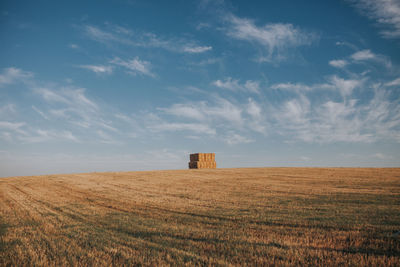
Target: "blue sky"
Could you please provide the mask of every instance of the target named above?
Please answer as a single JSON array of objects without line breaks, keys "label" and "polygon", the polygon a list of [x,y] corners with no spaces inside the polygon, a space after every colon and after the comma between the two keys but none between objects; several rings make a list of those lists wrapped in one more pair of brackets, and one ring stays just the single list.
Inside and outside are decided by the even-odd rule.
[{"label": "blue sky", "polygon": [[256,1],[90,1],[5,1],[0,3],[0,176],[8,176],[79,172],[172,169],[187,169],[188,155],[194,152],[216,152],[218,167],[300,166],[400,166],[400,0],[301,1],[290,0]]}]

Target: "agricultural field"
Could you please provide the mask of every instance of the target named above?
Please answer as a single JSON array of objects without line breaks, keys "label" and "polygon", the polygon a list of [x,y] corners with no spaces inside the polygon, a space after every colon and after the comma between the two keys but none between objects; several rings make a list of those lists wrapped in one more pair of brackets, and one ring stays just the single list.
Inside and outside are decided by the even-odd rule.
[{"label": "agricultural field", "polygon": [[0,266],[47,265],[68,266],[107,265],[182,266],[186,265],[217,266],[269,265],[326,266],[400,266],[400,169],[350,168],[243,168],[239,169],[217,169],[97,173],[0,178]]}]

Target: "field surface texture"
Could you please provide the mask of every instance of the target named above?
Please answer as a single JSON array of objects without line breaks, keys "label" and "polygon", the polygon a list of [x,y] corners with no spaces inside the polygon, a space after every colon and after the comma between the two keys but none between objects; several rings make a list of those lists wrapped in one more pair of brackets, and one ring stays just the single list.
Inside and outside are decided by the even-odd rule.
[{"label": "field surface texture", "polygon": [[167,265],[234,266],[290,265],[305,266],[400,266],[400,169],[328,168],[253,168],[249,169],[228,169],[101,173],[5,178],[0,179],[0,266],[89,266],[126,265],[163,266]]}]

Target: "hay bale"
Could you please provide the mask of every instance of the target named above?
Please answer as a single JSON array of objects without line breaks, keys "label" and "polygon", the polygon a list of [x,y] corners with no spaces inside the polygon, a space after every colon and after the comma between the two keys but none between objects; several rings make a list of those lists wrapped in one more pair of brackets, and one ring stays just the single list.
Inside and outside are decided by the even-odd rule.
[{"label": "hay bale", "polygon": [[193,153],[195,154],[190,154],[190,161],[188,165],[190,170],[191,169],[210,168],[216,168],[215,155],[215,153]]}]

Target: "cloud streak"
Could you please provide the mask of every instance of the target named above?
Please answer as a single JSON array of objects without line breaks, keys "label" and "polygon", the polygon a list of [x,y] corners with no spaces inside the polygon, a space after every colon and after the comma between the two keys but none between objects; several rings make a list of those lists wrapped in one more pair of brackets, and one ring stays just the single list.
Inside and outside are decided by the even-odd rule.
[{"label": "cloud streak", "polygon": [[18,137],[19,140],[25,143],[40,143],[55,140],[59,141],[62,140],[70,141],[78,143],[80,142],[78,138],[71,133],[73,132],[67,131],[60,131],[50,130],[36,129],[28,134],[24,135]]},{"label": "cloud streak", "polygon": [[192,54],[203,53],[212,50],[212,47],[210,46],[192,46],[188,45],[190,46],[185,46],[183,47],[183,51],[187,53],[194,53]]},{"label": "cloud streak", "polygon": [[287,50],[301,46],[307,46],[312,44],[317,38],[316,34],[302,30],[291,24],[279,23],[269,23],[262,26],[258,26],[250,19],[238,17],[232,14],[228,14],[225,18],[227,24],[226,33],[229,37],[240,40],[247,41],[260,46],[264,48],[266,52],[266,56],[260,58],[259,61],[264,61],[281,60],[285,58],[285,54]]},{"label": "cloud streak", "polygon": [[[35,88],[34,91],[45,103],[40,111],[35,107],[32,108],[40,114],[44,118],[51,121],[62,119],[69,124],[69,128],[73,127],[78,127],[77,131],[81,133],[91,131],[98,133],[100,131],[111,132],[115,134],[119,133],[119,131],[113,124],[111,120],[107,119],[101,107],[95,102],[87,97],[83,88],[68,87],[60,89],[40,88]],[[63,136],[59,134],[48,135],[51,136]],[[105,136],[98,135],[103,138]],[[74,140],[74,138],[70,138],[70,140]]]},{"label": "cloud streak", "polygon": [[245,144],[254,142],[255,141],[251,139],[244,136],[240,135],[236,133],[232,133],[230,134],[224,138],[224,142],[228,144],[228,145],[232,145]]},{"label": "cloud streak", "polygon": [[362,14],[366,15],[369,19],[375,20],[380,27],[383,28],[380,32],[383,37],[392,39],[396,38],[400,38],[400,2],[395,0],[349,0],[356,8],[360,10]]},{"label": "cloud streak", "polygon": [[194,136],[189,137],[194,138],[200,134],[205,133],[211,135],[227,144],[232,145],[244,143],[249,143],[255,140],[248,136],[257,133],[266,134],[267,124],[264,115],[264,111],[261,105],[250,97],[247,104],[234,103],[218,96],[213,96],[212,101],[205,101],[186,103],[178,103],[166,108],[159,108],[160,113],[151,123],[149,127],[154,130],[175,132],[184,130],[193,132]]},{"label": "cloud streak", "polygon": [[134,75],[140,74],[142,75],[146,75],[151,77],[155,77],[155,74],[151,72],[151,67],[152,67],[151,63],[147,61],[141,60],[137,57],[134,58],[130,60],[124,60],[117,57],[112,60],[109,62],[115,65],[123,67],[129,74]]},{"label": "cloud streak", "polygon": [[339,60],[333,60],[329,61],[329,65],[330,65],[337,68],[343,68],[347,66],[348,64],[349,63],[345,60],[341,59]]},{"label": "cloud streak", "polygon": [[394,80],[389,82],[385,83],[386,86],[400,86],[400,78],[398,78]]},{"label": "cloud streak", "polygon": [[372,53],[369,49],[364,50],[358,51],[357,52],[351,55],[351,58],[356,61],[362,61],[374,59],[376,58],[376,55]]},{"label": "cloud streak", "polygon": [[[23,120],[8,120],[5,114],[0,122],[0,138],[9,141],[16,140],[33,143],[57,140],[71,142],[82,142],[89,140],[105,144],[122,144],[126,138],[137,138],[137,132],[141,132],[144,136],[151,134],[184,134],[190,138],[199,138],[203,136],[224,142],[230,146],[255,142],[258,137],[277,134],[292,142],[321,143],[349,142],[370,143],[380,140],[389,139],[400,143],[400,107],[390,94],[390,88],[399,84],[398,79],[391,80],[377,84],[365,77],[353,74],[350,78],[344,78],[337,75],[328,76],[325,83],[315,84],[293,83],[288,82],[270,85],[270,89],[276,90],[274,96],[283,91],[281,101],[260,100],[258,93],[257,98],[248,97],[246,102],[234,95],[224,98],[215,93],[207,95],[204,101],[183,101],[148,111],[146,116],[133,115],[129,116],[121,112],[108,112],[103,105],[89,97],[86,89],[72,86],[36,86],[31,89],[41,102],[30,105],[37,118],[41,118],[55,125],[58,121],[63,120],[62,126],[48,129],[31,124]],[[249,93],[258,92],[259,84],[249,80],[242,82],[229,77],[223,80],[215,80],[212,85],[228,91]],[[126,60],[115,58],[111,64],[139,74],[147,75],[145,70],[134,64],[144,62],[138,59]],[[15,105],[9,104],[0,108],[0,114],[17,113]],[[369,90],[374,94],[370,100],[357,97],[361,90]],[[140,129],[126,134],[126,129]],[[312,97],[317,92],[320,98]],[[362,55],[362,60],[370,58]],[[252,91],[251,85],[258,89]],[[292,92],[295,94],[288,94],[283,92]]]},{"label": "cloud streak", "polygon": [[173,132],[185,131],[194,132],[198,134],[200,134],[215,135],[216,133],[215,129],[213,129],[207,125],[206,124],[194,123],[170,123],[164,122],[164,123],[152,125],[148,128],[154,131],[158,131],[162,132],[166,131]]},{"label": "cloud streak", "polygon": [[19,82],[23,82],[33,77],[33,73],[26,71],[13,67],[11,67],[3,69],[3,71],[0,75],[0,87],[5,87],[3,86],[8,85]]},{"label": "cloud streak", "polygon": [[4,121],[0,121],[0,128],[3,129],[10,130],[18,132],[21,132],[20,128],[24,126],[26,124],[23,122],[14,122]]},{"label": "cloud streak", "polygon": [[90,25],[83,25],[82,30],[87,37],[95,41],[105,44],[110,44],[115,43],[129,46],[149,48],[161,48],[176,53],[199,54],[212,50],[212,46],[199,45],[196,41],[180,37],[174,38],[168,38],[160,36],[150,32],[136,32],[118,25],[107,24],[103,27],[101,27]]},{"label": "cloud streak", "polygon": [[[383,86],[376,88],[376,84],[366,84],[366,80],[345,79],[335,76],[331,76],[326,87],[331,87],[342,96],[342,101],[327,100],[319,103],[306,96],[303,91],[295,98],[286,101],[279,107],[272,108],[270,111],[275,120],[271,122],[273,128],[277,129],[284,136],[290,136],[295,139],[301,140],[308,143],[324,143],[347,142],[371,143],[378,140],[387,139],[395,140],[399,143],[400,114],[399,116],[400,109],[398,103],[389,100],[389,96]],[[354,97],[354,89],[361,86],[368,88],[374,88],[374,95],[372,99],[363,103]],[[308,86],[317,90],[318,86]]]},{"label": "cloud streak", "polygon": [[232,77],[228,77],[223,80],[217,80],[211,83],[215,86],[222,89],[226,89],[232,91],[240,91],[254,93],[259,94],[260,92],[260,83],[257,81],[247,80],[244,84],[240,84],[239,80],[231,78]]},{"label": "cloud streak", "polygon": [[370,49],[363,49],[365,50],[361,50],[357,51],[349,56],[345,59],[341,59],[333,60],[329,61],[329,65],[330,65],[337,68],[342,69],[353,64],[357,64],[376,63],[380,64],[384,66],[389,70],[391,70],[393,66],[392,67],[392,63],[390,59],[383,55],[373,53]]},{"label": "cloud streak", "polygon": [[81,65],[80,68],[89,70],[97,74],[111,74],[113,72],[113,68],[112,66],[96,65]]}]

